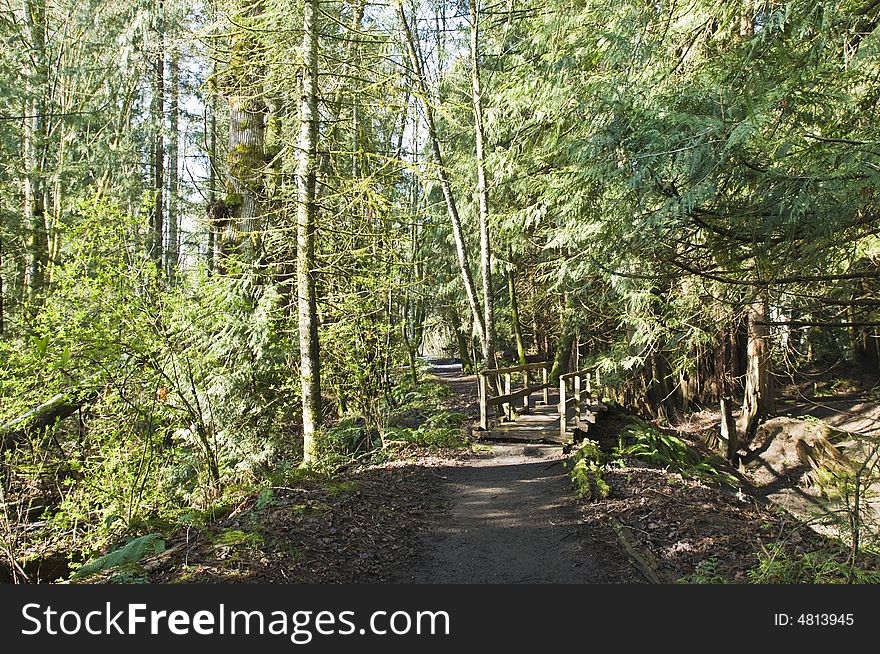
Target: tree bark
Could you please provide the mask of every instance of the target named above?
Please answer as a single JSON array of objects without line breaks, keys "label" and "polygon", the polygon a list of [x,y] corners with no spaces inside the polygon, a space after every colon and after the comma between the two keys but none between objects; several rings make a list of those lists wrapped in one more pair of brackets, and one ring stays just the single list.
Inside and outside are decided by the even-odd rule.
[{"label": "tree bark", "polygon": [[721,426],[720,427],[722,440],[726,445],[726,456],[729,461],[734,464],[738,464],[738,457],[737,453],[738,447],[737,431],[736,424],[732,415],[732,402],[730,397],[723,396],[720,401]]},{"label": "tree bark", "polygon": [[179,51],[175,42],[170,47],[169,76],[170,91],[169,114],[170,128],[168,157],[169,161],[168,204],[167,228],[168,236],[165,252],[165,271],[169,280],[173,280],[177,273],[179,262],[179,253],[178,232],[179,222],[178,211],[179,189],[179,89]]},{"label": "tree bark", "polygon": [[485,340],[485,327],[483,313],[479,307],[460,219],[456,202],[448,176],[434,118],[434,111],[429,99],[427,84],[422,65],[418,42],[414,36],[405,15],[402,0],[397,0],[396,9],[416,84],[418,96],[424,111],[427,129],[439,181],[452,227],[459,267],[468,303],[476,330],[481,341]]},{"label": "tree bark", "polygon": [[0,338],[5,334],[5,315],[4,298],[3,271],[3,247],[4,245],[2,235],[0,233]]},{"label": "tree bark", "polygon": [[46,115],[47,111],[48,64],[46,60],[47,32],[48,28],[46,0],[29,0],[25,5],[25,16],[30,43],[32,66],[28,72],[27,99],[24,109],[25,121],[23,149],[25,168],[24,191],[24,220],[30,231],[24,282],[26,298],[33,303],[39,303],[45,284],[45,278],[49,260],[49,252],[45,174],[46,149],[48,140]]},{"label": "tree bark", "polygon": [[[227,239],[232,238],[236,247],[245,247],[247,251],[255,252],[258,244],[262,210],[260,203],[263,188],[264,148],[264,111],[259,101],[251,96],[237,95],[229,99],[229,141],[228,168],[230,192],[226,202],[231,211],[233,233],[227,235]],[[242,234],[249,238],[250,245],[242,238]]]},{"label": "tree bark", "polygon": [[318,24],[319,0],[304,0],[302,55],[303,66],[302,95],[300,101],[300,126],[297,152],[298,158],[296,174],[297,204],[297,299],[299,323],[300,375],[302,392],[304,465],[310,465],[315,461],[316,432],[321,423],[321,398],[320,361],[314,259],[315,255],[316,191],[318,122],[317,80],[318,68]]},{"label": "tree bark", "polygon": [[483,312],[484,328],[482,342],[483,354],[487,368],[495,368],[496,335],[494,321],[494,292],[492,282],[491,259],[491,246],[489,228],[489,194],[486,177],[485,164],[485,142],[480,71],[479,26],[479,0],[469,0],[471,22],[470,45],[472,93],[472,100],[474,115],[474,131],[476,151],[476,160],[478,211],[480,238],[480,261],[483,286]]},{"label": "tree bark", "polygon": [[[265,152],[265,121],[267,110],[263,97],[261,51],[254,32],[244,29],[237,32],[231,43],[231,60],[228,68],[229,146],[227,157],[227,193],[225,202],[231,216],[222,239],[221,251],[238,251],[247,257],[253,257],[259,249],[263,215],[262,199],[264,194]],[[243,19],[258,17],[264,10],[263,1],[258,1],[247,7]]]},{"label": "tree bark", "polygon": [[464,329],[464,325],[455,329],[458,352],[462,365],[462,372],[465,373],[472,371],[472,363],[469,352],[468,343],[468,338],[465,333]]},{"label": "tree bark", "polygon": [[164,83],[165,53],[164,14],[164,0],[159,0],[158,37],[157,50],[154,61],[153,82],[152,115],[154,130],[153,155],[153,187],[155,195],[155,203],[152,215],[150,253],[158,268],[162,269],[164,262],[164,194],[165,182],[164,178],[165,158],[164,128],[165,112],[165,87]]},{"label": "tree bark", "polygon": [[526,355],[520,318],[519,309],[515,285],[515,278],[513,270],[511,269],[507,271],[508,292],[511,311],[511,319],[515,338],[518,357],[520,364],[526,364]]},{"label": "tree bark", "polygon": [[767,417],[775,414],[775,390],[771,372],[770,349],[770,330],[767,324],[768,302],[766,295],[760,294],[748,307],[748,324],[747,363],[744,398],[740,429],[746,442],[753,438],[760,422]]},{"label": "tree bark", "polygon": [[217,204],[217,135],[216,104],[215,95],[211,94],[207,107],[209,114],[207,123],[209,166],[208,211],[207,255],[206,259],[208,270],[213,272],[215,267],[217,232],[218,225],[216,225],[213,214]]},{"label": "tree bark", "polygon": [[558,382],[559,376],[566,373],[569,368],[572,348],[575,340],[575,330],[570,317],[570,312],[572,308],[572,301],[570,293],[564,293],[564,299],[559,308],[559,322],[560,334],[551,369],[550,374],[551,381],[554,383]]},{"label": "tree bark", "polygon": [[551,382],[556,383],[561,375],[566,373],[570,362],[572,346],[574,342],[574,332],[564,323],[563,328],[563,332],[560,338],[554,357],[553,363],[550,374]]}]

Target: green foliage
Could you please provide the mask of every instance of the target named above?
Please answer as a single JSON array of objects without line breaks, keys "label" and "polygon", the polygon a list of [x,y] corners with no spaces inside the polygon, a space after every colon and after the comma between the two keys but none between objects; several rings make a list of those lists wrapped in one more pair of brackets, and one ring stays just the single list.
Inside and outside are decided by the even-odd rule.
[{"label": "green foliage", "polygon": [[[825,549],[799,554],[789,554],[782,543],[778,543],[768,548],[763,548],[758,554],[759,563],[748,573],[751,583],[768,584],[832,584],[847,583],[850,577],[850,565],[847,559],[847,553],[840,548],[830,546]],[[854,583],[880,583],[880,569],[863,569],[856,565],[852,570]]]},{"label": "green foliage", "polygon": [[581,459],[574,466],[571,471],[570,476],[578,498],[586,500],[600,500],[605,499],[611,494],[611,488],[604,479],[602,467],[594,462],[591,462],[586,459]]},{"label": "green foliage", "polygon": [[450,392],[447,386],[437,382],[424,381],[414,386],[408,378],[403,378],[390,392],[392,406],[383,411],[386,416],[380,429],[369,426],[367,420],[361,416],[347,416],[334,425],[323,430],[317,441],[317,462],[314,469],[326,473],[332,473],[350,465],[379,462],[393,456],[393,446],[399,444],[413,445],[433,449],[470,447],[462,432],[463,425],[468,417],[462,413],[440,409],[443,399],[448,398]]},{"label": "green foliage", "polygon": [[570,477],[573,484],[578,498],[589,501],[606,499],[611,494],[611,488],[605,480],[603,473],[604,469],[605,457],[601,451],[597,442],[585,438],[581,446],[570,456],[565,465],[573,465],[570,473]]},{"label": "green foliage", "polygon": [[[163,288],[151,263],[127,247],[142,236],[141,216],[126,214],[117,204],[102,198],[78,204],[79,222],[64,233],[69,253],[54,271],[55,289],[32,320],[35,333],[21,342],[0,339],[0,350],[7,354],[0,377],[0,422],[85,379],[99,392],[94,402],[83,409],[81,427],[69,421],[52,430],[53,448],[35,438],[34,449],[42,458],[37,467],[25,460],[26,450],[17,450],[7,463],[13,471],[13,483],[25,487],[54,476],[61,491],[45,510],[45,526],[31,536],[88,552],[103,548],[129,529],[177,520],[203,522],[230,485],[255,482],[283,451],[291,451],[289,433],[298,416],[298,400],[290,371],[290,358],[279,310],[280,297],[272,285],[258,283],[254,277],[220,278],[198,268],[172,288]],[[65,541],[72,532],[79,534],[76,544]]]},{"label": "green foliage", "polygon": [[678,579],[677,583],[686,584],[724,584],[729,583],[727,579],[717,571],[718,562],[717,557],[713,556],[709,558],[699,562],[693,572]]},{"label": "green foliage", "polygon": [[123,546],[81,566],[74,574],[74,578],[83,577],[112,569],[127,564],[138,563],[145,555],[158,554],[165,550],[165,543],[163,535],[159,533],[153,533],[133,539]]},{"label": "green foliage", "polygon": [[634,418],[626,431],[632,443],[621,449],[621,454],[645,460],[653,464],[667,468],[686,476],[701,478],[712,483],[719,483],[735,487],[739,483],[735,476],[719,469],[713,463],[718,459],[704,460],[695,448],[678,437],[662,432],[649,423]]},{"label": "green foliage", "polygon": [[432,449],[451,448],[464,448],[469,447],[470,443],[464,436],[462,430],[462,424],[467,417],[460,413],[444,411],[430,416],[416,428],[393,426],[388,427],[385,436],[386,441],[398,441]]},{"label": "green foliage", "polygon": [[[206,521],[237,484],[253,490],[392,456],[393,442],[430,447],[464,447],[460,416],[439,414],[447,387],[418,379],[416,352],[441,331],[462,359],[475,341],[439,188],[414,131],[412,79],[402,72],[391,12],[369,12],[352,26],[354,4],[330,2],[322,25],[320,211],[315,259],[326,428],[320,434],[318,470],[299,473],[300,394],[293,283],[293,174],[297,161],[297,79],[289,62],[297,60],[302,16],[283,3],[219,2],[215,21],[188,0],[163,4],[162,21],[145,3],[40,3],[46,20],[0,20],[3,43],[30,43],[27,25],[46,27],[43,46],[0,50],[0,115],[15,116],[44,102],[43,121],[0,120],[0,223],[3,332],[0,336],[0,424],[88,379],[98,398],[82,412],[4,456],[10,489],[41,501],[43,528],[25,530],[31,546],[44,540],[65,551],[96,552],[149,524]],[[880,185],[877,8],[851,2],[724,3],[690,0],[674,5],[584,0],[482,21],[483,98],[495,275],[513,271],[521,316],[532,320],[531,351],[552,349],[563,331],[587,348],[620,402],[663,420],[692,403],[714,404],[722,375],[711,353],[737,333],[758,288],[781,318],[833,323],[878,321],[876,206]],[[189,71],[179,89],[182,107],[203,105],[220,135],[228,133],[235,106],[241,129],[265,118],[264,144],[231,144],[226,154],[192,167],[212,171],[213,189],[236,214],[250,204],[249,189],[258,189],[256,227],[216,220],[211,235],[222,237],[221,274],[201,263],[207,233],[194,187],[161,190],[187,231],[178,272],[168,276],[148,253],[159,190],[148,171],[167,118],[144,102],[154,75],[138,53],[155,49],[158,30],[168,30]],[[448,33],[424,33],[440,140],[470,248],[476,231],[473,186],[475,146],[468,67],[459,56],[459,20]],[[772,331],[773,359],[790,363],[866,357],[869,329],[816,326]],[[713,481],[734,481],[681,440],[639,423],[627,454]],[[512,297],[496,293],[499,347],[509,359],[514,331]],[[574,465],[598,495],[601,460],[583,455]],[[414,23],[429,27],[441,5],[417,4]],[[43,259],[46,284],[29,294],[26,282]],[[71,39],[99,23],[103,39]],[[49,229],[45,245],[23,210]],[[255,246],[253,253],[236,252],[235,239]],[[24,179],[36,194],[26,209]]]},{"label": "green foliage", "polygon": [[215,546],[224,547],[241,547],[247,549],[259,549],[264,543],[264,539],[262,535],[256,532],[251,532],[230,528],[222,531],[212,537],[212,541]]},{"label": "green foliage", "polygon": [[417,410],[431,412],[436,410],[443,400],[449,398],[452,392],[448,386],[436,381],[426,380],[420,380],[418,384],[414,384],[407,378],[403,378],[392,388],[391,395],[393,403],[396,408],[390,419],[394,420],[394,416],[408,411]]}]

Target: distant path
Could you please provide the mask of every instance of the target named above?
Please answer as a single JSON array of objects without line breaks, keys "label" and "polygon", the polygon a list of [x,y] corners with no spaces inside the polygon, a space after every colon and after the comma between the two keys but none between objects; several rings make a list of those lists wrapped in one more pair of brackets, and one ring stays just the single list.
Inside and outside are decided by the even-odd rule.
[{"label": "distant path", "polygon": [[[643,581],[609,530],[600,533],[583,525],[579,508],[562,462],[562,448],[558,446],[493,444],[491,450],[436,470],[445,483],[451,513],[428,537],[426,556],[400,580],[420,583],[590,583]],[[457,393],[477,393],[473,378],[454,378],[455,371],[444,368],[435,371],[438,377],[446,378]]]}]

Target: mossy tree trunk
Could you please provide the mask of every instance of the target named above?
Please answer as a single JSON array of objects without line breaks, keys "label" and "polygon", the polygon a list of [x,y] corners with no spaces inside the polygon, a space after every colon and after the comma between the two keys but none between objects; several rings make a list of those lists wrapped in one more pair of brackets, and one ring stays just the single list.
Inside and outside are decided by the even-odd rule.
[{"label": "mossy tree trunk", "polygon": [[518,358],[520,364],[526,364],[526,354],[523,336],[515,282],[515,276],[512,268],[507,271],[508,294],[511,312],[511,318],[516,345]]},{"label": "mossy tree trunk", "polygon": [[49,233],[47,219],[48,191],[45,179],[48,140],[47,121],[49,72],[46,52],[48,27],[47,5],[46,0],[28,0],[25,4],[25,18],[30,46],[30,65],[27,71],[27,98],[24,108],[23,154],[24,158],[24,222],[29,232],[26,264],[24,274],[24,286],[26,299],[32,303],[38,303],[42,297],[49,260]]},{"label": "mossy tree trunk", "polygon": [[169,111],[168,190],[167,241],[165,249],[165,272],[168,279],[173,280],[177,273],[179,261],[179,219],[178,212],[179,190],[179,151],[180,83],[180,54],[176,42],[172,42],[170,47],[169,66]]},{"label": "mossy tree trunk", "polygon": [[165,115],[165,50],[164,17],[165,5],[164,0],[160,0],[158,4],[157,29],[157,42],[153,65],[152,113],[153,127],[153,187],[155,202],[151,218],[150,241],[149,252],[158,269],[162,269],[164,262],[164,247],[165,153],[164,125]]},{"label": "mossy tree trunk", "polygon": [[[267,107],[263,95],[261,58],[265,56],[257,39],[256,32],[250,29],[238,29],[231,41],[230,62],[224,80],[229,110],[229,147],[227,157],[227,194],[224,202],[230,214],[222,235],[221,253],[237,251],[252,259],[259,250],[263,216],[262,200],[265,193],[265,139]],[[264,11],[263,2],[255,2],[248,6],[238,19],[245,24],[256,21]]]},{"label": "mossy tree trunk", "polygon": [[299,324],[300,373],[302,397],[304,465],[313,464],[316,454],[316,433],[321,423],[321,389],[319,341],[315,273],[315,228],[317,217],[316,188],[317,166],[318,114],[317,80],[318,72],[318,30],[319,0],[305,0],[303,7],[303,33],[302,48],[303,74],[300,104],[300,124],[297,153],[296,183],[297,197],[297,300]]}]

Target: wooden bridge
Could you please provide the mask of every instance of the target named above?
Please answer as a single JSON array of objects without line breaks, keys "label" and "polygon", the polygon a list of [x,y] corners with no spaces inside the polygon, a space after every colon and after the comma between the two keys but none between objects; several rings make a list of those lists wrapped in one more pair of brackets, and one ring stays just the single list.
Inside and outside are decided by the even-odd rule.
[{"label": "wooden bridge", "polygon": [[480,409],[480,429],[485,439],[532,442],[571,443],[578,436],[585,435],[591,423],[595,423],[597,413],[607,409],[602,400],[599,370],[580,370],[560,375],[558,385],[550,383],[551,362],[543,361],[516,366],[483,370],[478,373]]}]

